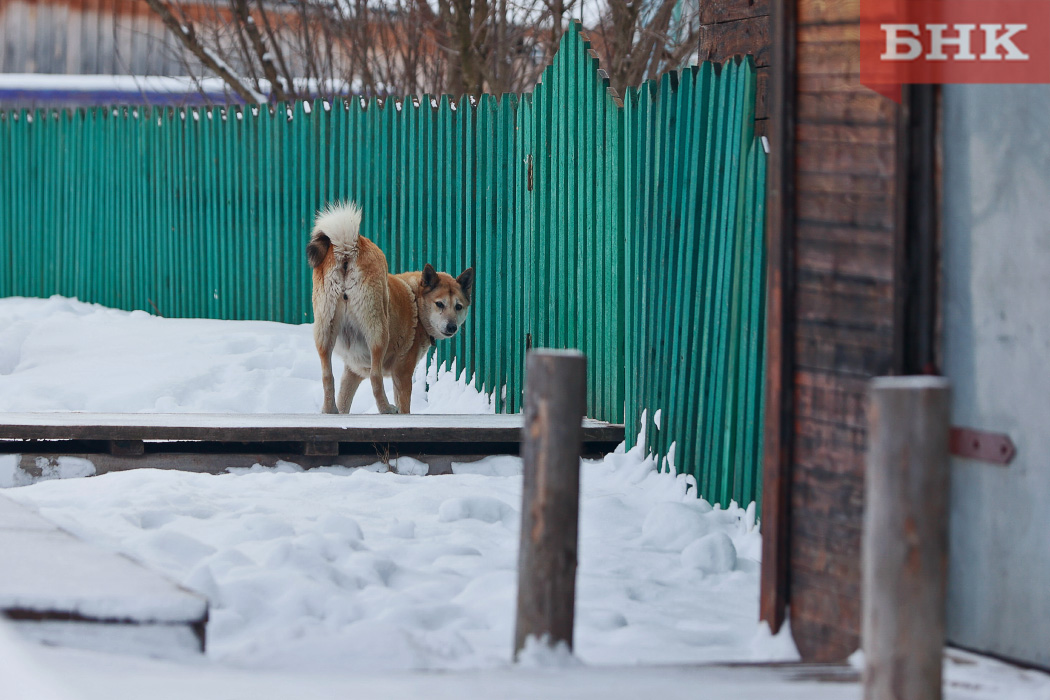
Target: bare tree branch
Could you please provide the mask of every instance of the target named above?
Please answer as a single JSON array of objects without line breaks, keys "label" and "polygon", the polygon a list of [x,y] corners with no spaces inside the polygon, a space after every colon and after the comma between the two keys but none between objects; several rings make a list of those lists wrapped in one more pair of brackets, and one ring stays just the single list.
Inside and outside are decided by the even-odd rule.
[{"label": "bare tree branch", "polygon": [[[279,101],[317,96],[335,99],[353,91],[373,95],[464,94],[520,92],[531,88],[556,52],[569,17],[580,14],[583,0],[299,0],[277,4],[261,0],[201,0],[207,8],[196,26],[175,10],[176,0],[146,0],[182,46],[206,70],[220,76],[241,99],[264,100],[260,86],[268,82],[270,98]],[[603,0],[588,32],[614,87],[620,89],[679,67],[697,47],[699,31],[699,5],[693,0]]]},{"label": "bare tree branch", "polygon": [[199,40],[193,24],[189,20],[177,18],[164,0],[146,0],[149,5],[187,50],[200,60],[202,64],[214,72],[226,82],[230,89],[248,103],[265,101],[259,93],[246,86],[241,80],[219,56],[204,46]]}]

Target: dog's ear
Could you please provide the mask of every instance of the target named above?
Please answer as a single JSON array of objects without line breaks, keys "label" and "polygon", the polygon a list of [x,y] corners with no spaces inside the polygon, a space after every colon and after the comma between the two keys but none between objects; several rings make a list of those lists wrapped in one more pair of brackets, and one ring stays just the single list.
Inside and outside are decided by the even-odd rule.
[{"label": "dog's ear", "polygon": [[456,281],[460,286],[462,291],[468,302],[471,302],[473,297],[474,275],[473,267],[469,267],[458,276]]},{"label": "dog's ear", "polygon": [[438,275],[433,266],[428,263],[424,267],[421,278],[421,285],[424,291],[427,292],[436,288],[439,282]]},{"label": "dog's ear", "polygon": [[311,268],[317,268],[324,259],[331,244],[329,237],[322,232],[315,233],[307,247],[307,257]]}]

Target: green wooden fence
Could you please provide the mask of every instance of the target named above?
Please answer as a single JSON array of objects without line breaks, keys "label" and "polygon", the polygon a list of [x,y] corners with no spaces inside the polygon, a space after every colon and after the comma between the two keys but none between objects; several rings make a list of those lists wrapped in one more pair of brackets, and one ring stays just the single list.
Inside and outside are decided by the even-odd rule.
[{"label": "green wooden fence", "polygon": [[648,445],[663,456],[672,449],[677,468],[694,473],[702,493],[715,501],[758,499],[763,346],[764,157],[752,134],[755,71],[749,61],[702,65],[628,91],[622,101],[610,90],[582,33],[574,25],[532,94],[451,98],[393,99],[183,110],[128,107],[71,112],[0,112],[0,296],[62,294],[125,309],[142,309],[166,316],[310,322],[310,278],[304,251],[314,212],[327,201],[352,197],[364,207],[364,233],[384,249],[393,271],[421,268],[426,261],[454,274],[473,264],[478,274],[476,298],[466,332],[438,345],[438,361],[456,360],[505,411],[520,411],[526,346],[580,348],[588,355],[589,414],[626,423],[632,435],[646,409]]}]

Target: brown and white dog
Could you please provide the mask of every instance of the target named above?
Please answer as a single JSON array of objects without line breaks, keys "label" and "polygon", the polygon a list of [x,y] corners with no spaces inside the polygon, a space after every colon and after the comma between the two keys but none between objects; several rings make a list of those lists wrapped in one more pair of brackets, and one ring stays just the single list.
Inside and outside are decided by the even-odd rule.
[{"label": "brown and white dog", "polygon": [[[325,413],[348,412],[360,383],[368,377],[380,413],[410,413],[412,371],[435,340],[452,337],[462,325],[472,300],[474,273],[471,267],[455,278],[427,264],[422,271],[390,275],[383,251],[360,233],[361,209],[352,202],[331,205],[318,213],[306,252],[313,274],[314,337],[322,365]],[[332,363],[333,349],[344,359],[345,369],[336,401]],[[396,408],[389,403],[383,385],[384,374],[393,378]]]}]

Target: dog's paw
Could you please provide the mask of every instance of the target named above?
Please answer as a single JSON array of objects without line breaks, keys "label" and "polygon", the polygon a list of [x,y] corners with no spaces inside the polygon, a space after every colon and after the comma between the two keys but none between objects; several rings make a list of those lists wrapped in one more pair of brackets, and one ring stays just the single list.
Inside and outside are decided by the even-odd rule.
[{"label": "dog's paw", "polygon": [[326,414],[335,414],[340,413],[334,403],[331,406],[327,405],[323,407],[322,412]]},{"label": "dog's paw", "polygon": [[380,413],[385,414],[398,414],[399,412],[396,406],[390,405],[380,410]]}]

